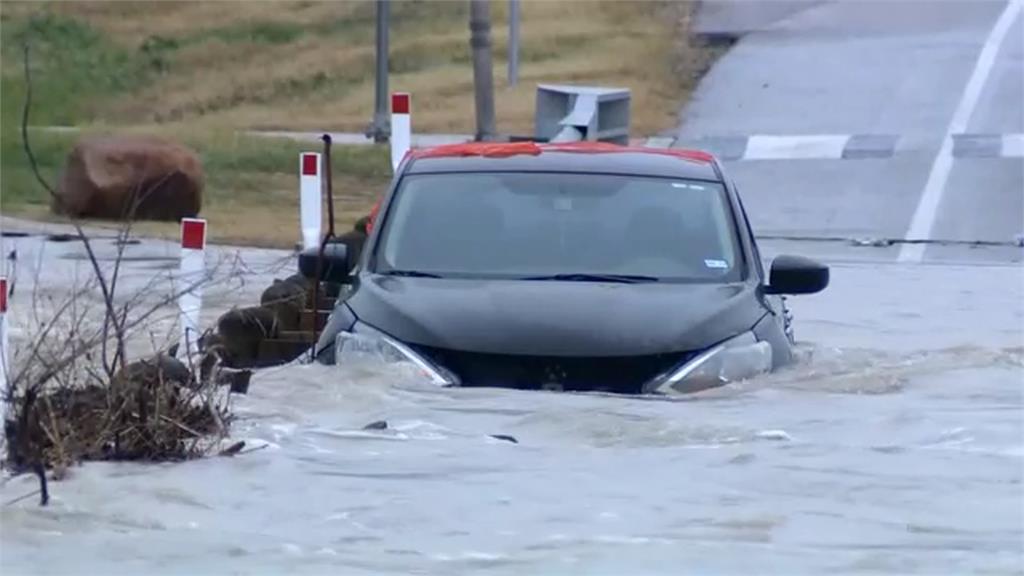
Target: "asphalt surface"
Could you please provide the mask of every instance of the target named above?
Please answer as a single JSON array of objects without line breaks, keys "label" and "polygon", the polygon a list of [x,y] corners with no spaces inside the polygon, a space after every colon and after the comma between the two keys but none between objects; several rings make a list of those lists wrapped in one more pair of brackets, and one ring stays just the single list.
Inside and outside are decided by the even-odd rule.
[{"label": "asphalt surface", "polygon": [[[1024,157],[1020,140],[1024,127],[1024,32],[1019,6],[1004,1],[888,0],[788,3],[771,13],[760,29],[747,33],[713,67],[686,109],[674,146],[704,146],[720,154],[740,189],[758,235],[806,240],[766,242],[771,250],[798,250],[830,258],[897,260],[903,262],[967,262],[1020,263],[1024,251],[1013,243],[1024,230]],[[731,11],[737,33],[748,32],[756,12],[749,2],[714,3],[716,32],[728,31]],[[881,240],[874,245],[851,247],[856,240]],[[900,243],[907,239],[928,244]]]}]

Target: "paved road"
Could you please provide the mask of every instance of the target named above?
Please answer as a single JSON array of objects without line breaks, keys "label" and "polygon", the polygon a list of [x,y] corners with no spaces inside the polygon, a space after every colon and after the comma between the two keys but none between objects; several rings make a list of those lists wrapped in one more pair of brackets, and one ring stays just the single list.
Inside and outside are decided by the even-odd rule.
[{"label": "paved road", "polygon": [[[721,154],[741,190],[758,234],[769,236],[873,238],[999,243],[1007,245],[986,247],[903,243],[852,250],[846,242],[770,242],[772,249],[799,250],[832,257],[865,257],[906,262],[965,261],[1021,262],[1024,249],[1011,245],[1024,230],[1024,37],[1020,3],[990,0],[845,1],[792,3],[762,19],[762,28],[748,33],[711,69],[685,113],[675,146],[700,145]],[[739,32],[751,28],[750,3],[716,4],[715,24],[720,31],[729,27],[729,9]]]}]

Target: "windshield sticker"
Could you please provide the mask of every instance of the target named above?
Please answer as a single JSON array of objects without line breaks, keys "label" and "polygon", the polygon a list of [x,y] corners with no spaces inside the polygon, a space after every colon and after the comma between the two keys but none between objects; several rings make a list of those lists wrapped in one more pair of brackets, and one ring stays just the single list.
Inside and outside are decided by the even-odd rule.
[{"label": "windshield sticker", "polygon": [[681,183],[673,182],[672,186],[676,188],[696,190],[706,190],[706,187],[701,185],[685,183]]},{"label": "windshield sticker", "polygon": [[716,269],[726,269],[729,267],[727,262],[723,260],[715,259],[705,259],[704,262],[707,268]]},{"label": "windshield sticker", "polygon": [[560,197],[555,199],[554,206],[556,210],[563,211],[572,211],[572,198]]}]

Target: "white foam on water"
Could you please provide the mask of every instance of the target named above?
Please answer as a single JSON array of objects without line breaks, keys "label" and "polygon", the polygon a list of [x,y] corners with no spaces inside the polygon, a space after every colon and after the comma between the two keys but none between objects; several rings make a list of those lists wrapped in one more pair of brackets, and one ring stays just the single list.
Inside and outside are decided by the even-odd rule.
[{"label": "white foam on water", "polygon": [[674,544],[671,540],[660,538],[655,538],[636,536],[612,535],[601,535],[592,539],[598,543],[613,544],[638,545],[655,544]]},{"label": "white foam on water", "polygon": [[389,432],[385,430],[338,430],[315,428],[308,430],[309,433],[321,436],[339,439],[362,440],[401,441],[407,441],[413,438],[409,435],[398,432]]},{"label": "white foam on water", "polygon": [[791,441],[792,437],[784,430],[764,430],[756,433],[757,439],[780,441]]},{"label": "white foam on water", "polygon": [[509,558],[506,554],[501,554],[476,551],[465,551],[455,554],[450,554],[440,553],[432,555],[432,559],[443,562],[478,561],[487,561],[494,562],[504,560]]}]

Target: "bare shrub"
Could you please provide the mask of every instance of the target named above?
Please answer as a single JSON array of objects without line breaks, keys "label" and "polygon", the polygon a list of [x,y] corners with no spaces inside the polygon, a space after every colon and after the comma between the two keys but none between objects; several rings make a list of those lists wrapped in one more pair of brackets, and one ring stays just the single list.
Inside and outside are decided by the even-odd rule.
[{"label": "bare shrub", "polygon": [[[149,191],[139,189],[125,208],[116,241],[118,248],[110,270],[104,270],[91,241],[76,218],[70,219],[84,248],[92,274],[63,294],[43,293],[37,276],[30,303],[30,327],[8,353],[7,386],[2,392],[5,406],[3,464],[14,473],[32,472],[40,476],[42,504],[47,504],[46,470],[58,479],[72,466],[84,460],[181,460],[208,455],[228,433],[230,422],[230,390],[221,374],[217,355],[198,346],[200,338],[188,339],[185,350],[178,350],[176,323],[178,298],[185,293],[238,277],[243,272],[237,262],[215,263],[196,278],[176,279],[169,275],[154,274],[144,286],[123,297],[118,290],[124,271],[124,251],[130,237],[135,210]],[[26,97],[22,118],[22,136],[25,154],[39,183],[57,203],[61,200],[39,172],[26,132],[32,95],[28,44],[25,48]],[[130,361],[131,350],[149,343],[149,354]],[[162,342],[157,338],[159,327],[170,324]]]}]

